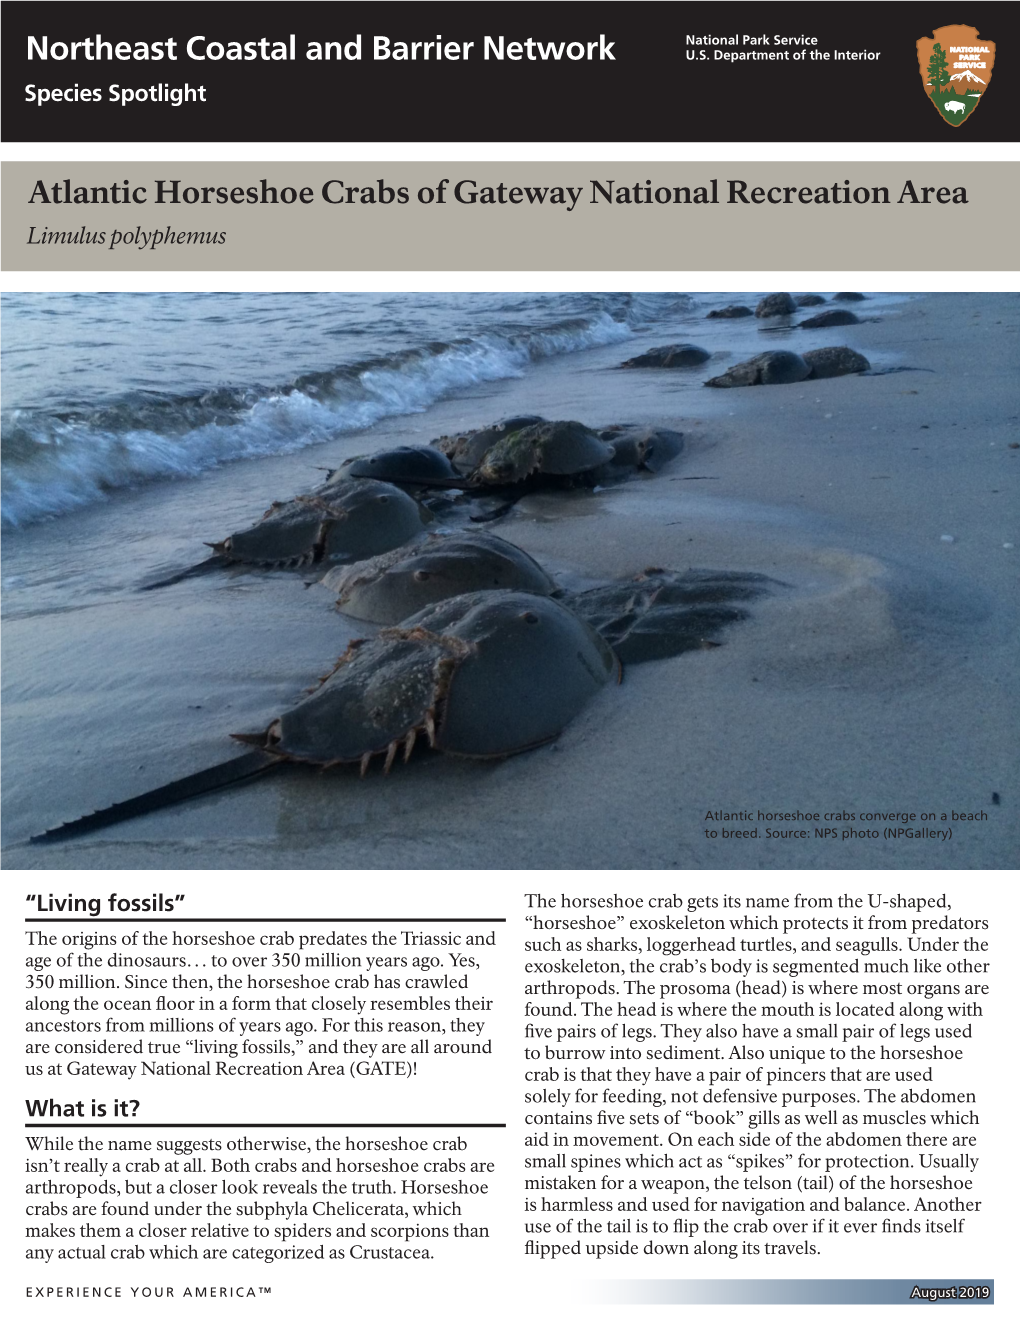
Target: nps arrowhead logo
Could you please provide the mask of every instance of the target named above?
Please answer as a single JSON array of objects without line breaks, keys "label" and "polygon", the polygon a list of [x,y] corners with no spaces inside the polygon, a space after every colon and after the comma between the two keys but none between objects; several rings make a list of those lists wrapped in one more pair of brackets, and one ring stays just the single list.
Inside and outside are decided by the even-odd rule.
[{"label": "nps arrowhead logo", "polygon": [[960,25],[951,25],[935,29],[932,38],[920,38],[916,44],[920,72],[926,93],[940,115],[947,123],[958,126],[971,116],[985,93],[990,82],[996,48],[995,43],[979,38],[977,28]]}]

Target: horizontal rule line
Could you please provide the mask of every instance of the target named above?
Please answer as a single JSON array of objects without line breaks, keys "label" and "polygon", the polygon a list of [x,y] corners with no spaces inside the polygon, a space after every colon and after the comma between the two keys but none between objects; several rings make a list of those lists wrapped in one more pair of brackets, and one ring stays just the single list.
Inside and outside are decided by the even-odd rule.
[{"label": "horizontal rule line", "polygon": [[100,923],[122,922],[137,923],[145,922],[234,924],[239,923],[286,924],[313,923],[340,924],[344,923],[397,924],[422,923],[459,924],[484,923],[505,923],[507,918],[456,918],[434,917],[378,918],[372,917],[352,918],[348,917],[318,918],[190,918],[120,917],[55,917],[25,918],[26,923],[61,922],[89,922]]},{"label": "horizontal rule line", "polygon": [[347,1128],[496,1128],[501,1129],[506,1127],[506,1123],[422,1123],[416,1122],[396,1123],[273,1123],[131,1123],[25,1123],[25,1128],[225,1128],[290,1128],[294,1129]]}]

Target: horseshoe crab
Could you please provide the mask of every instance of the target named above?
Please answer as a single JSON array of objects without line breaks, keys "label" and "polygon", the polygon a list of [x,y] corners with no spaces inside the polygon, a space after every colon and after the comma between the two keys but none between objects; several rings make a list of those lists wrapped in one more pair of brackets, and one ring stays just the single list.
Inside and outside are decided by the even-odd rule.
[{"label": "horseshoe crab", "polygon": [[433,446],[401,446],[347,460],[340,468],[330,473],[323,489],[333,490],[338,482],[350,478],[370,478],[398,485],[425,486],[442,486],[459,485],[457,473],[446,454]]},{"label": "horseshoe crab", "polygon": [[472,475],[472,485],[493,486],[515,485],[531,478],[574,478],[596,470],[612,460],[615,452],[593,431],[575,420],[537,423],[506,432],[489,447]]},{"label": "horseshoe crab", "polygon": [[777,316],[793,314],[797,310],[795,302],[789,293],[772,293],[762,298],[757,305],[755,312],[756,318],[769,318]]},{"label": "horseshoe crab", "polygon": [[360,480],[333,487],[325,494],[316,493],[273,504],[253,527],[232,534],[219,542],[209,544],[214,556],[177,574],[142,588],[148,590],[174,583],[225,564],[272,568],[299,568],[321,563],[348,563],[380,554],[423,533],[423,511],[410,496],[392,484],[371,480]]},{"label": "horseshoe crab", "polygon": [[669,429],[628,425],[616,425],[599,431],[599,437],[613,448],[614,456],[610,464],[614,468],[632,468],[645,469],[657,473],[683,450],[683,434]]},{"label": "horseshoe crab", "polygon": [[529,554],[501,538],[479,530],[434,534],[348,568],[333,568],[319,584],[338,594],[337,609],[355,618],[383,624],[395,624],[430,604],[471,591],[491,589],[510,589],[546,596],[555,590],[555,583]]},{"label": "horseshoe crab", "polygon": [[384,755],[387,771],[401,747],[406,760],[421,733],[438,750],[473,758],[502,758],[551,741],[610,678],[619,675],[619,663],[609,646],[589,625],[557,601],[520,592],[472,592],[432,605],[407,619],[399,629],[386,629],[372,642],[354,644],[315,693],[267,728],[262,747],[274,755],[321,764],[358,763],[364,773],[375,754]]},{"label": "horseshoe crab", "polygon": [[621,363],[621,368],[670,368],[700,365],[712,356],[709,351],[690,343],[680,343],[653,348],[642,354]]},{"label": "horseshoe crab", "polygon": [[812,370],[801,355],[783,350],[763,353],[730,367],[723,375],[707,380],[705,385],[722,388],[762,385],[796,383],[807,379]]},{"label": "horseshoe crab", "polygon": [[832,308],[808,318],[798,324],[798,328],[823,328],[859,324],[859,319],[856,314],[843,308]]},{"label": "horseshoe crab", "polygon": [[752,600],[781,584],[761,574],[690,569],[683,573],[660,568],[648,568],[634,578],[567,595],[564,601],[605,639],[623,663],[638,663],[675,656],[689,650],[720,645],[712,639],[727,625],[747,618],[747,611],[732,602]]},{"label": "horseshoe crab", "polygon": [[862,372],[870,370],[870,362],[861,354],[845,346],[832,346],[807,351],[803,355],[804,361],[811,367],[811,379],[818,379]]},{"label": "horseshoe crab", "polygon": [[552,741],[602,687],[621,672],[611,647],[577,614],[549,598],[509,590],[467,593],[420,611],[399,628],[385,629],[372,641],[354,641],[316,690],[257,734],[233,735],[256,748],[238,758],[35,836],[34,842],[70,837],[251,778],[290,761],[323,766],[357,764],[364,775],[374,757],[383,756],[386,773],[400,751],[406,762],[420,736],[437,750],[468,758],[503,758]]},{"label": "horseshoe crab", "polygon": [[303,496],[270,509],[254,527],[232,535],[211,547],[230,562],[273,567],[296,567],[319,562],[354,562],[396,547],[422,531],[422,517],[418,506],[409,495],[390,484],[372,480],[356,482],[327,496]]},{"label": "horseshoe crab", "polygon": [[537,415],[520,415],[489,426],[452,436],[442,436],[431,443],[447,456],[457,473],[468,476],[475,471],[489,449],[507,434],[535,424],[543,423],[545,419]]},{"label": "horseshoe crab", "polygon": [[456,436],[441,436],[432,444],[448,455],[454,468],[469,478],[464,490],[476,497],[486,487],[503,492],[503,502],[494,514],[483,510],[472,517],[472,521],[486,521],[505,512],[521,494],[537,485],[589,485],[622,477],[627,469],[642,468],[656,473],[683,450],[683,434],[664,428],[619,423],[596,431],[576,421],[548,421],[537,417],[524,416]]}]

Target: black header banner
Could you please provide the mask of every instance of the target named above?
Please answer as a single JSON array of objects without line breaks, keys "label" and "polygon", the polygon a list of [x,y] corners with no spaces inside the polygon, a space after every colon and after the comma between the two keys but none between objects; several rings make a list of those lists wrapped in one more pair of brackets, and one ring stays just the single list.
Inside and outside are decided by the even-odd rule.
[{"label": "black header banner", "polygon": [[[810,4],[634,3],[339,4],[303,3],[7,3],[3,13],[3,136],[6,141],[265,141],[898,142],[1010,142],[1018,137],[1014,92],[1006,83],[1020,49],[1016,6],[991,2],[946,10],[915,3]],[[945,23],[967,24],[981,35],[946,51],[944,101],[961,109],[936,108],[916,44]],[[1002,71],[993,90],[988,74],[996,51],[982,53],[982,42],[995,43]]]}]

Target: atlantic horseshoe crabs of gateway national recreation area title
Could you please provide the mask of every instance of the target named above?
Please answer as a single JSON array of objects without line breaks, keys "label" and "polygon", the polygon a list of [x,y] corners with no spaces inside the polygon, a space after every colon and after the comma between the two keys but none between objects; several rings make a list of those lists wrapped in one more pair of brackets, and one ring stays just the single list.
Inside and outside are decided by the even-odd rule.
[{"label": "atlantic horseshoe crabs of gateway national recreation area title", "polygon": [[[53,180],[37,179],[27,201],[29,205],[114,205],[118,206],[175,205],[196,206],[313,205],[319,197],[329,205],[408,205],[412,199],[411,187],[376,178],[372,184],[353,185],[334,178],[322,183],[278,186],[263,178],[256,183],[191,185],[180,179],[157,179],[143,185],[126,179],[100,185],[79,183],[66,178]],[[626,182],[589,179],[588,205],[888,205],[894,203],[888,185],[854,185],[849,178],[826,185],[789,183],[752,186],[740,179],[726,179],[726,196],[721,195],[717,177],[695,185],[659,184],[650,179]],[[527,185],[479,184],[475,179],[443,180],[418,188],[415,197],[420,204],[505,205],[557,205],[572,213],[585,194],[584,184]],[[917,184],[910,178],[901,182],[895,204],[969,204],[966,187],[956,184]]]}]

